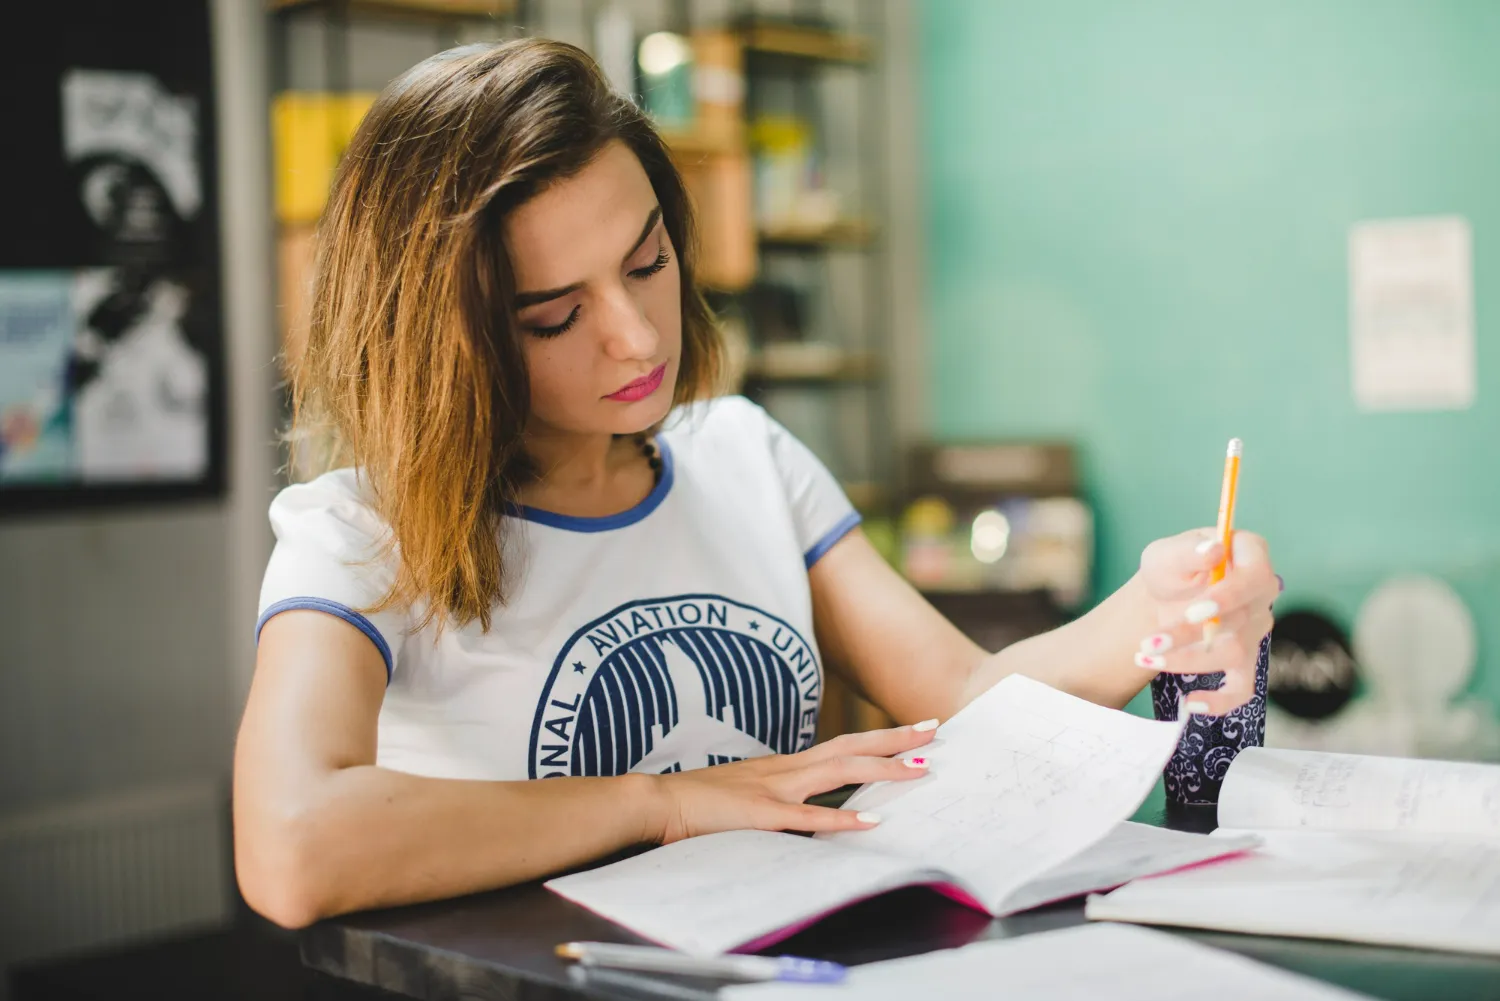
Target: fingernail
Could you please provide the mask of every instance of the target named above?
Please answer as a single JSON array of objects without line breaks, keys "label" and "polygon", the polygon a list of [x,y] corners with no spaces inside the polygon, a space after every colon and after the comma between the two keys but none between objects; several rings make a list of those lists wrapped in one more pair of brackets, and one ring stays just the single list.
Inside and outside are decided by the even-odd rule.
[{"label": "fingernail", "polygon": [[913,724],[912,729],[918,732],[926,732],[936,729],[940,722],[935,718],[929,719]]},{"label": "fingernail", "polygon": [[907,767],[915,769],[927,769],[930,765],[925,757],[913,757],[915,758],[904,759],[904,763]]},{"label": "fingernail", "polygon": [[1208,703],[1200,700],[1191,700],[1183,703],[1182,710],[1189,715],[1207,714],[1210,708]]},{"label": "fingernail", "polygon": [[1142,651],[1164,652],[1173,646],[1173,641],[1170,634],[1161,633],[1150,636],[1143,640],[1140,647]]},{"label": "fingernail", "polygon": [[1203,600],[1187,606],[1183,616],[1187,622],[1193,624],[1202,623],[1218,615],[1220,610],[1218,604],[1211,600]]},{"label": "fingernail", "polygon": [[1278,593],[1283,593],[1285,589],[1285,583],[1284,578],[1279,574],[1275,574],[1278,584]]},{"label": "fingernail", "polygon": [[1135,665],[1139,668],[1160,671],[1165,665],[1165,661],[1163,657],[1143,652],[1138,652],[1134,658]]},{"label": "fingernail", "polygon": [[862,823],[875,825],[881,823],[881,818],[878,813],[870,812],[860,812],[856,814],[856,819]]},{"label": "fingernail", "polygon": [[1219,540],[1215,538],[1209,538],[1198,544],[1195,551],[1201,555],[1207,554],[1213,547],[1219,543]]}]

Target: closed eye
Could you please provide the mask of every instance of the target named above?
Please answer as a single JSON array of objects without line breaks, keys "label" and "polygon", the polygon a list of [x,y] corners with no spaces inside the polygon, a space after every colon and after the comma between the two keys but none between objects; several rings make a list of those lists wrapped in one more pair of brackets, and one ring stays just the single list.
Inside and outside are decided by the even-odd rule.
[{"label": "closed eye", "polygon": [[529,329],[534,335],[545,338],[558,336],[570,329],[576,321],[580,312],[580,308],[576,304],[563,323],[553,326],[533,326]]},{"label": "closed eye", "polygon": [[637,279],[646,279],[659,272],[665,268],[670,259],[667,251],[663,248],[652,263],[644,267],[629,271],[630,276]]}]

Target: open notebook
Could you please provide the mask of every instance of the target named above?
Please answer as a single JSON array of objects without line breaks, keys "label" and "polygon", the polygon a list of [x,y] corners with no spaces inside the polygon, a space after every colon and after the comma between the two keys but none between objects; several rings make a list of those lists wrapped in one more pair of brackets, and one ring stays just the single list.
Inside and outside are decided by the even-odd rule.
[{"label": "open notebook", "polygon": [[1141,879],[1086,904],[1089,918],[1353,941],[1500,955],[1500,766],[1254,748],[1241,753],[1227,774],[1218,813],[1222,828],[1213,835],[1238,841],[1251,832],[1264,843],[1251,852],[1188,871]]},{"label": "open notebook", "polygon": [[1142,874],[1170,870],[1247,848],[1257,842],[1191,835],[1123,823],[1151,789],[1181,735],[1182,724],[1147,720],[1091,704],[1024,677],[1012,676],[991,689],[938,729],[935,740],[915,753],[930,759],[930,773],[914,780],[865,785],[845,804],[846,809],[879,811],[884,821],[875,829],[809,838],[781,832],[735,831],[687,839],[613,864],[548,881],[549,889],[658,943],[699,954],[760,949],[847,904],[903,886],[928,885],[995,916],[1123,883]]}]

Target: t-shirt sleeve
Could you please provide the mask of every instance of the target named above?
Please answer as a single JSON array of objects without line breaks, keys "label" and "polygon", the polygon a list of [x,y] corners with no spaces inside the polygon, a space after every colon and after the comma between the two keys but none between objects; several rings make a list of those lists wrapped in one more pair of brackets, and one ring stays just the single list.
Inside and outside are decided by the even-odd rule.
[{"label": "t-shirt sleeve", "polygon": [[296,609],[317,610],[344,620],[365,634],[381,653],[389,679],[395,668],[395,656],[407,622],[404,610],[393,608],[378,612],[367,611],[387,595],[395,576],[389,559],[381,559],[381,546],[387,530],[383,521],[358,495],[351,472],[340,471],[280,491],[270,507],[270,518],[276,541],[262,585],[255,635],[258,642],[261,629],[275,614]]},{"label": "t-shirt sleeve", "polygon": [[808,570],[839,541],[860,524],[861,518],[829,470],[805,445],[766,413],[763,417],[767,425],[771,453],[789,504],[798,541]]}]

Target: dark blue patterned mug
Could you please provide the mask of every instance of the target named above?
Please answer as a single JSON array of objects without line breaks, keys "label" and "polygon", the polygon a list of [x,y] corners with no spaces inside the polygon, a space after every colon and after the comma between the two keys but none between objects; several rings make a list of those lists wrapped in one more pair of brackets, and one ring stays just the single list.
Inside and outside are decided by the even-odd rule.
[{"label": "dark blue patterned mug", "polygon": [[[1261,642],[1258,655],[1253,697],[1242,706],[1222,716],[1193,716],[1164,772],[1166,797],[1169,804],[1203,805],[1217,803],[1223,780],[1236,755],[1246,747],[1262,746],[1264,742],[1270,639],[1269,633]],[[1154,714],[1157,720],[1177,720],[1180,702],[1192,691],[1217,688],[1223,681],[1223,674],[1177,675],[1162,673],[1153,678],[1151,686]]]}]

